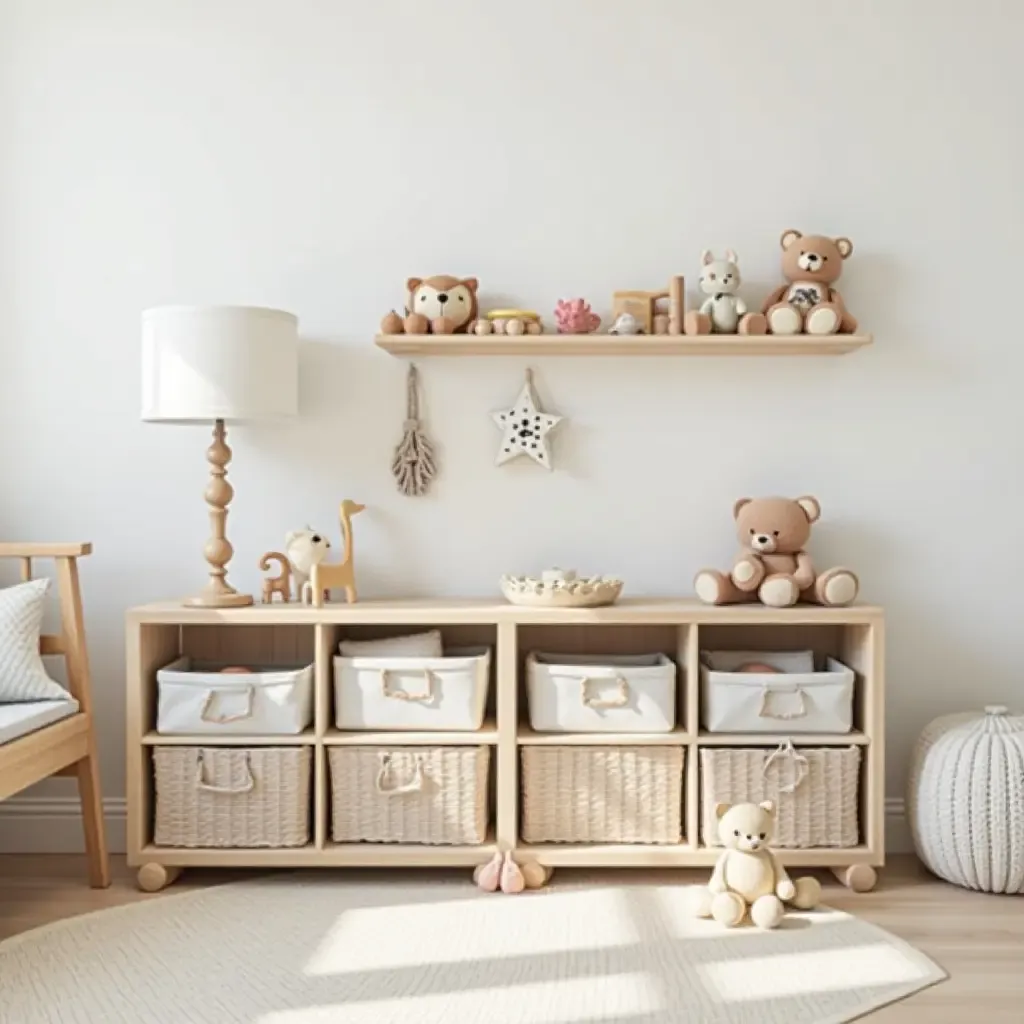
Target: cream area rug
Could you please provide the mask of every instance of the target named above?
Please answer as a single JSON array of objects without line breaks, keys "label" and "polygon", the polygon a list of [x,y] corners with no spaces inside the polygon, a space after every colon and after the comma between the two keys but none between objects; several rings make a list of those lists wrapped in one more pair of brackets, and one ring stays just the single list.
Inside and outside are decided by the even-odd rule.
[{"label": "cream area rug", "polygon": [[890,933],[833,909],[792,915],[779,931],[729,930],[691,917],[692,894],[685,887],[624,882],[556,882],[546,890],[517,896],[481,894],[464,879],[288,874],[162,897],[61,922],[0,943],[0,1020],[14,1024],[522,1024],[682,1024],[827,1024],[848,1021],[945,978],[932,961]]}]

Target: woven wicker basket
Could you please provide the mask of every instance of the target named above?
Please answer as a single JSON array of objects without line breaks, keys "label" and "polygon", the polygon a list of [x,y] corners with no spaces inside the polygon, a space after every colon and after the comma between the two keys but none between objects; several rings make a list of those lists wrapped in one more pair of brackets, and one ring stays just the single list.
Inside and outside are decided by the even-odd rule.
[{"label": "woven wicker basket", "polygon": [[672,844],[681,842],[683,751],[682,747],[627,747],[529,746],[522,749],[523,839],[529,843],[559,842],[574,843],[597,842],[653,844]]},{"label": "woven wicker basket", "polygon": [[703,824],[702,834],[705,845],[719,846],[715,808],[717,803],[774,801],[777,809],[776,833],[772,845],[779,848],[852,847],[859,843],[858,802],[861,753],[859,747],[837,748],[797,748],[786,744],[777,748],[702,748],[701,756]]},{"label": "woven wicker basket", "polygon": [[156,803],[154,844],[161,846],[190,847],[289,847],[306,845],[310,838],[310,790],[312,749],[304,746],[273,748],[158,747],[154,748]]},{"label": "woven wicker basket", "polygon": [[332,836],[335,842],[409,843],[439,845],[457,844],[476,845],[485,842],[488,819],[488,775],[491,751],[487,746],[469,747],[332,747],[329,752],[332,790]]}]

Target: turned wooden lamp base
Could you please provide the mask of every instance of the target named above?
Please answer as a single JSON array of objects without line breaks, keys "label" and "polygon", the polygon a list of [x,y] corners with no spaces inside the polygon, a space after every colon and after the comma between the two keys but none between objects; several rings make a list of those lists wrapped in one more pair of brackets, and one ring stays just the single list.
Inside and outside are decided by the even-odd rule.
[{"label": "turned wooden lamp base", "polygon": [[230,608],[250,606],[254,604],[254,599],[252,595],[242,594],[236,591],[229,593],[207,593],[205,591],[184,600],[184,605],[191,607]]},{"label": "turned wooden lamp base", "polygon": [[211,536],[204,548],[204,554],[210,566],[210,579],[200,593],[186,599],[183,603],[188,607],[231,608],[248,606],[254,603],[253,595],[239,593],[227,583],[227,565],[233,555],[233,548],[226,536],[226,521],[229,504],[233,496],[233,489],[226,479],[227,469],[232,453],[227,443],[224,420],[215,420],[213,442],[206,452],[210,470],[210,481],[204,493],[204,497],[209,507]]}]

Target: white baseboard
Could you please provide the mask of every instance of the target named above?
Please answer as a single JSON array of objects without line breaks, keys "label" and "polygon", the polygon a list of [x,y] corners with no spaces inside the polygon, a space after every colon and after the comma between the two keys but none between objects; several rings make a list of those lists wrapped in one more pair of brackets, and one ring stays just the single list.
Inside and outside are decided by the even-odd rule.
[{"label": "white baseboard", "polygon": [[[67,853],[82,852],[83,846],[79,803],[76,797],[15,797],[0,803],[0,853]],[[902,798],[888,798],[885,803],[887,846],[888,853],[902,853],[913,852]],[[121,797],[110,797],[103,800],[111,853],[125,852],[125,800]]]},{"label": "white baseboard", "polygon": [[[80,804],[77,797],[42,797],[14,796],[0,803],[0,853],[81,853],[84,849]],[[126,848],[125,839],[126,804],[124,797],[108,797],[103,800],[109,850],[113,853],[124,853]]]},{"label": "white baseboard", "polygon": [[903,797],[888,797],[885,802],[886,844],[887,854],[902,854],[914,852],[909,824],[906,818],[905,803]]}]

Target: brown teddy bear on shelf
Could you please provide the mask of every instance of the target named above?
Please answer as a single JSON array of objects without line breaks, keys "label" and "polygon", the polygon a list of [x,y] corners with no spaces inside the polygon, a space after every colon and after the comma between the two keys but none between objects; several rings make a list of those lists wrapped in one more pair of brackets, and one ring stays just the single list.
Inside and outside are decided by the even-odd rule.
[{"label": "brown teddy bear on shelf", "polygon": [[858,324],[846,309],[840,294],[833,286],[842,273],[843,261],[853,253],[853,246],[849,239],[841,237],[836,239],[818,235],[805,236],[795,230],[788,230],[781,235],[782,267],[786,282],[769,295],[761,309],[767,318],[768,332],[776,335],[854,333]]},{"label": "brown teddy bear on shelf", "polygon": [[409,278],[406,284],[408,296],[403,317],[392,311],[384,317],[380,327],[383,334],[445,334],[466,333],[469,324],[477,318],[478,310],[477,296],[478,280],[473,278],[462,279],[446,275],[424,278]]},{"label": "brown teddy bear on shelf", "polygon": [[843,606],[855,601],[859,587],[856,575],[846,568],[833,568],[818,574],[804,548],[810,536],[811,526],[821,515],[820,505],[814,497],[805,496],[795,499],[775,497],[751,499],[743,498],[736,502],[733,510],[738,537],[743,547],[728,575],[713,569],[702,569],[694,579],[695,592],[702,602],[716,605],[758,601],[772,607],[787,607],[802,601],[829,606]]}]

